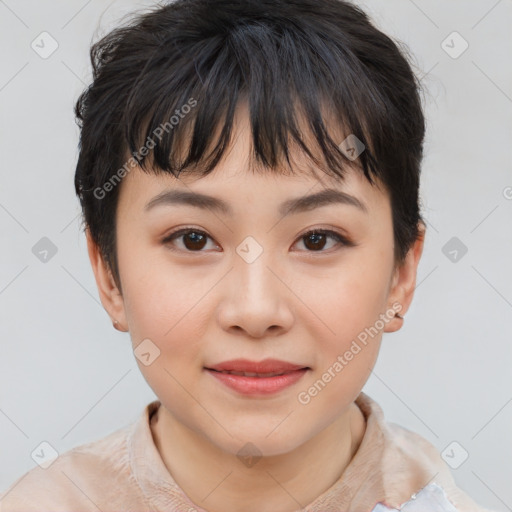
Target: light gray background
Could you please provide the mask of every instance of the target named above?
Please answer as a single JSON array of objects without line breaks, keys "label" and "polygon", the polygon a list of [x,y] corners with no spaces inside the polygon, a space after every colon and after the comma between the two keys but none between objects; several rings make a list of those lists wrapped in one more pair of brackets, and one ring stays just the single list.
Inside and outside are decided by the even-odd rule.
[{"label": "light gray background", "polygon": [[[422,180],[422,198],[428,229],[415,298],[400,332],[384,335],[380,358],[364,391],[380,403],[387,418],[423,435],[442,451],[455,440],[462,446],[449,453],[456,462],[466,449],[470,457],[453,473],[458,485],[480,503],[497,511],[512,510],[512,371],[512,164],[512,92],[511,39],[512,4],[510,0],[447,1],[405,0],[361,2],[378,27],[409,45],[417,72],[428,90],[425,99],[428,126]],[[79,206],[72,187],[78,137],[73,114],[74,101],[91,78],[88,51],[91,40],[106,32],[125,13],[153,2],[85,0],[58,1],[0,0],[1,67],[0,72],[0,178],[0,340],[0,491],[36,464],[29,454],[45,439],[62,454],[73,446],[95,440],[136,419],[146,404],[156,398],[137,368],[128,335],[115,331],[99,300],[79,222]],[[57,51],[43,60],[30,46],[46,30],[59,44]],[[470,46],[456,59],[447,53],[441,43],[456,30]],[[59,251],[44,264],[31,251],[42,237],[49,237]],[[453,263],[442,249],[455,236],[469,251]],[[461,49],[462,41],[452,36],[443,46],[453,53]]]}]

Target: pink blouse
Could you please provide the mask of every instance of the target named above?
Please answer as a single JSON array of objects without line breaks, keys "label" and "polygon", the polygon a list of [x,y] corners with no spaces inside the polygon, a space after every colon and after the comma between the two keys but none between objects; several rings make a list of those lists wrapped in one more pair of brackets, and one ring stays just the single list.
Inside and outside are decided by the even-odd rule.
[{"label": "pink blouse", "polygon": [[[136,421],[98,440],[78,446],[60,455],[45,470],[38,465],[20,477],[0,495],[0,512],[63,511],[127,511],[206,512],[189,500],[168,471],[154,443],[150,426],[151,415],[162,405],[156,400],[147,405]],[[362,391],[356,401],[366,420],[366,430],[358,450],[338,481],[302,510],[302,512],[368,512],[380,510],[420,510],[409,505],[427,485],[444,494],[446,505],[429,506],[429,511],[489,512],[479,506],[456,486],[449,469],[434,446],[419,435],[393,423],[386,422],[381,407]]]}]

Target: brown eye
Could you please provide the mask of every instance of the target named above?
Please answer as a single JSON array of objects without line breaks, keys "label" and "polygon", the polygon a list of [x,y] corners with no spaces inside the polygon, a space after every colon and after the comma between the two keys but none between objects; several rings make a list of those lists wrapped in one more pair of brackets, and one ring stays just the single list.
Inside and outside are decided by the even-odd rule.
[{"label": "brown eye", "polygon": [[190,250],[198,250],[202,249],[205,245],[206,241],[206,236],[200,233],[192,231],[183,235],[183,241],[186,248]]},{"label": "brown eye", "polygon": [[350,242],[336,232],[329,230],[313,230],[302,235],[301,239],[308,250],[308,252],[327,252],[324,251],[329,239],[335,240],[338,244],[345,245],[351,245]]},{"label": "brown eye", "polygon": [[323,233],[314,233],[304,237],[305,242],[305,246],[309,249],[314,250],[319,250],[323,249],[326,243],[326,235]]},{"label": "brown eye", "polygon": [[202,231],[195,229],[185,228],[171,234],[162,241],[163,244],[169,245],[173,245],[174,242],[181,240],[183,248],[179,248],[176,250],[182,250],[190,252],[203,252],[204,247],[207,245],[207,241],[210,237]]}]

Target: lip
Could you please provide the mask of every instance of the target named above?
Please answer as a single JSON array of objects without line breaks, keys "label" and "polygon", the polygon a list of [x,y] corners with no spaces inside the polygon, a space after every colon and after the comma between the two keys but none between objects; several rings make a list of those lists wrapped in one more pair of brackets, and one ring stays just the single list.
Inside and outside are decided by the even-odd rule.
[{"label": "lip", "polygon": [[245,372],[250,373],[285,373],[306,368],[306,366],[275,359],[267,359],[257,362],[244,359],[236,359],[219,363],[213,366],[206,367],[210,370],[223,371]]},{"label": "lip", "polygon": [[[217,380],[228,387],[241,394],[248,395],[271,395],[279,392],[298,382],[309,369],[308,367],[274,359],[268,359],[258,362],[241,359],[236,360],[226,361],[211,367],[205,367],[205,370]],[[259,376],[248,376],[225,373],[221,373],[229,371],[262,374]],[[278,375],[271,376],[265,375],[273,373]]]}]

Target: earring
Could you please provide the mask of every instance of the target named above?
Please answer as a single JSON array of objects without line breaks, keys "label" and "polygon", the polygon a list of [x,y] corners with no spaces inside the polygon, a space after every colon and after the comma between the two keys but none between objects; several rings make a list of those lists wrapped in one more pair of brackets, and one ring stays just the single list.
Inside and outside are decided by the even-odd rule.
[{"label": "earring", "polygon": [[119,322],[118,320],[114,320],[113,323],[113,327],[117,330],[123,332],[121,328],[117,327],[119,326]]},{"label": "earring", "polygon": [[403,320],[404,318],[400,313],[396,313],[395,316],[395,317],[399,317],[398,318]]}]

